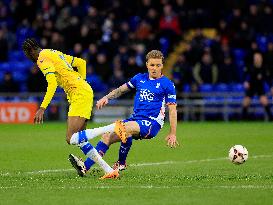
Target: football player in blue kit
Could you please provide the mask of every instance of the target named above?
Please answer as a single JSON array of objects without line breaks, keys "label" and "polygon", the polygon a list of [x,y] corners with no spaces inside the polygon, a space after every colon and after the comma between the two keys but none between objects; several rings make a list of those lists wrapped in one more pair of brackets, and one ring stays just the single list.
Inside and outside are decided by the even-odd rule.
[{"label": "football player in blue kit", "polygon": [[[105,154],[111,144],[122,141],[119,152],[119,160],[114,164],[113,168],[119,170],[124,170],[126,167],[126,159],[132,143],[132,139],[150,139],[156,136],[159,131],[163,127],[165,115],[165,107],[167,104],[169,111],[169,115],[170,129],[169,133],[166,137],[167,145],[171,147],[175,147],[179,145],[176,136],[177,120],[176,97],[176,93],[174,83],[165,76],[162,73],[164,58],[162,52],[155,50],[151,50],[146,56],[146,65],[149,73],[140,73],[131,78],[129,82],[125,83],[102,98],[98,100],[96,106],[99,109],[108,104],[109,100],[114,99],[130,91],[135,91],[136,93],[134,101],[134,112],[130,118],[124,120],[119,123],[114,123],[107,126],[91,129],[84,130],[74,134],[71,139],[70,144],[78,145],[102,134],[102,138],[95,147],[102,157]],[[89,158],[84,162],[74,155],[69,155],[74,157],[73,163],[74,161],[73,167],[77,169],[78,173],[82,176],[90,169],[94,162]],[[106,178],[111,178],[111,176],[106,176]],[[120,132],[118,137],[116,133]]]}]

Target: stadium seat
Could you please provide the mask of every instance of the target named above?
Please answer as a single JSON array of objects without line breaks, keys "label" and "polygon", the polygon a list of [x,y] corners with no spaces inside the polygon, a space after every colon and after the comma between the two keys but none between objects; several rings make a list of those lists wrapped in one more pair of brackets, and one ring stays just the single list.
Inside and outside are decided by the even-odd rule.
[{"label": "stadium seat", "polygon": [[28,63],[16,61],[13,61],[9,62],[10,66],[10,70],[13,71],[20,71],[25,73],[25,75],[27,71],[31,69],[30,68],[28,64]]},{"label": "stadium seat", "polygon": [[213,86],[210,84],[203,84],[199,86],[199,91],[202,92],[212,92],[213,90]]},{"label": "stadium seat", "polygon": [[239,82],[243,82],[244,80],[244,72],[245,64],[243,60],[239,60],[241,61],[236,62],[236,75],[237,79],[235,79]]},{"label": "stadium seat", "polygon": [[264,83],[264,88],[266,93],[270,92],[270,86],[266,83]]},{"label": "stadium seat", "polygon": [[9,51],[8,55],[9,61],[23,61],[27,60],[27,59],[24,54],[23,51],[17,50],[12,50],[14,51]]},{"label": "stadium seat", "polygon": [[190,93],[191,92],[191,88],[189,84],[185,84],[183,87],[183,92],[186,93]]},{"label": "stadium seat", "polygon": [[215,41],[212,39],[206,38],[204,43],[205,45],[205,47],[211,47],[214,43]]},{"label": "stadium seat", "polygon": [[267,49],[268,40],[266,36],[262,35],[257,35],[256,40],[257,43],[259,48],[262,52],[265,52]]},{"label": "stadium seat", "polygon": [[230,90],[234,92],[244,92],[245,89],[244,88],[242,83],[235,83],[228,85],[230,86]]},{"label": "stadium seat", "polygon": [[9,72],[10,70],[10,64],[6,62],[4,63],[0,63],[0,71],[5,72]]},{"label": "stadium seat", "polygon": [[37,102],[37,98],[32,96],[31,96],[27,98],[27,101],[30,102]]},{"label": "stadium seat", "polygon": [[161,50],[164,56],[167,56],[168,52],[168,51],[170,44],[169,40],[167,38],[161,37],[159,41]]},{"label": "stadium seat", "polygon": [[140,22],[141,18],[138,16],[132,16],[129,21],[129,24],[132,31],[135,31],[137,28]]},{"label": "stadium seat", "polygon": [[27,78],[27,75],[24,73],[20,71],[14,71],[12,72],[14,80],[20,82],[25,82]]},{"label": "stadium seat", "polygon": [[233,49],[233,53],[235,58],[235,62],[236,61],[244,60],[244,59],[246,55],[246,53],[244,49],[236,48],[237,49]]},{"label": "stadium seat", "polygon": [[58,87],[57,86],[56,93],[63,93],[64,92],[62,88]]},{"label": "stadium seat", "polygon": [[222,120],[223,118],[223,112],[222,112],[224,105],[224,97],[220,97],[210,96],[208,97],[204,97],[204,107],[205,111],[204,116],[206,120]]},{"label": "stadium seat", "polygon": [[234,96],[227,98],[228,108],[228,118],[232,120],[233,119],[240,119],[241,117],[242,104],[243,100],[243,95],[241,96]]},{"label": "stadium seat", "polygon": [[92,86],[92,89],[96,92],[105,92],[107,90],[107,86],[103,83],[97,75],[93,74],[92,75],[88,75],[86,79],[88,83]]},{"label": "stadium seat", "polygon": [[221,84],[216,84],[214,87],[214,91],[219,92],[226,92],[230,91],[230,89],[228,85],[223,83],[219,83]]}]

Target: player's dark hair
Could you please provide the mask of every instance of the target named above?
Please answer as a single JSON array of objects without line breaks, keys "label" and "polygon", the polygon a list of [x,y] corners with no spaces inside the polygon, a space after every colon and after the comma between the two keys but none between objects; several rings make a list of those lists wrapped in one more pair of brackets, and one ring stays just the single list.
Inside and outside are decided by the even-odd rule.
[{"label": "player's dark hair", "polygon": [[22,47],[23,51],[28,58],[29,58],[34,62],[38,59],[34,59],[33,53],[31,53],[35,50],[37,50],[41,49],[40,45],[38,44],[36,40],[32,38],[27,38],[29,39],[26,39],[23,43]]}]

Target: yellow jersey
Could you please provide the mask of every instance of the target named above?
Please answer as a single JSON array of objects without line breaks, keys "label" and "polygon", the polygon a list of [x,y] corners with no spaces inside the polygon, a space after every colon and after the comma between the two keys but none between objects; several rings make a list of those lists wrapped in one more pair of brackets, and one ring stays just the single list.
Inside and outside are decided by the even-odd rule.
[{"label": "yellow jersey", "polygon": [[[40,69],[45,76],[48,83],[47,91],[43,101],[40,107],[46,108],[52,99],[57,87],[58,86],[62,87],[67,95],[68,101],[72,95],[77,93],[79,90],[84,89],[90,90],[90,85],[85,81],[86,77],[86,61],[80,58],[78,58],[68,55],[64,54],[59,51],[51,49],[42,49],[39,54],[38,61],[37,59],[37,64]],[[74,71],[72,67],[76,67],[78,70],[78,72]]]}]

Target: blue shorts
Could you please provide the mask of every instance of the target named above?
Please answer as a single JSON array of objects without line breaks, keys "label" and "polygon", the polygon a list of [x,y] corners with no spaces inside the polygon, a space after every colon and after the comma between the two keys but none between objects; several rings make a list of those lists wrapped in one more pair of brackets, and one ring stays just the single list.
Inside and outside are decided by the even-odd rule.
[{"label": "blue shorts", "polygon": [[139,140],[146,139],[150,139],[156,136],[160,130],[161,128],[160,124],[153,120],[149,119],[136,119],[132,117],[133,118],[129,118],[122,121],[124,122],[133,121],[137,122],[140,128],[140,134],[137,136],[133,136],[132,135],[133,139]]}]

